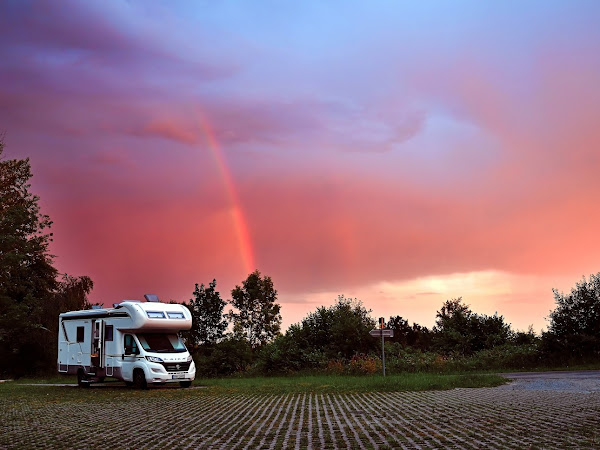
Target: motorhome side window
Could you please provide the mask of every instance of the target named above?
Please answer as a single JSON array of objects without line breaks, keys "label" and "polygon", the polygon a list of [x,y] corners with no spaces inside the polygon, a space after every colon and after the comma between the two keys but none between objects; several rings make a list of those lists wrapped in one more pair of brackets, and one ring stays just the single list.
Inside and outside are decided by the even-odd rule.
[{"label": "motorhome side window", "polygon": [[84,342],[84,327],[82,326],[78,326],[77,329],[76,334],[76,338],[78,343]]},{"label": "motorhome side window", "polygon": [[125,354],[139,354],[139,350],[138,349],[137,344],[133,336],[134,335],[126,334],[124,337],[124,350]]},{"label": "motorhome side window", "polygon": [[105,330],[105,341],[113,341],[113,325],[106,325]]}]

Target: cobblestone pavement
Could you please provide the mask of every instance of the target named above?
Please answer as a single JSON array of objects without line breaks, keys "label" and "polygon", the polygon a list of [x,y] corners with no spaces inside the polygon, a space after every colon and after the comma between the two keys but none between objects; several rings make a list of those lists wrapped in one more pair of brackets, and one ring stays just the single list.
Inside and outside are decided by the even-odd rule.
[{"label": "cobblestone pavement", "polygon": [[[19,401],[0,395],[0,448],[201,448],[230,449],[381,448],[600,448],[600,391],[560,391],[549,389],[519,389],[517,381],[501,388],[459,389],[444,391],[349,394],[300,394],[275,396],[213,395],[204,390],[171,390],[148,392],[133,396],[123,389],[112,397],[93,400],[93,388],[82,398],[76,395],[32,399],[24,396]],[[74,388],[46,388],[75,392]]]}]

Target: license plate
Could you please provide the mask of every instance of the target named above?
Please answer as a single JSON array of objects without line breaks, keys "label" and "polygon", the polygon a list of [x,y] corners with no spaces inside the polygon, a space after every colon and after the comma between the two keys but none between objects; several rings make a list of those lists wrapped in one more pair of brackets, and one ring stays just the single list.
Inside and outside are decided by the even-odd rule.
[{"label": "license plate", "polygon": [[186,374],[174,374],[173,376],[172,374],[172,379],[184,379],[186,378]]}]

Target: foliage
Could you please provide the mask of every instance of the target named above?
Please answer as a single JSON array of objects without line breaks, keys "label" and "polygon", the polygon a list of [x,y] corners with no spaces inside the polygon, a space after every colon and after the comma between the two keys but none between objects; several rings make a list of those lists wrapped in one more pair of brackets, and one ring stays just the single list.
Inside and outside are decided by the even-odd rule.
[{"label": "foliage", "polygon": [[397,343],[422,350],[429,350],[432,344],[433,334],[428,328],[415,323],[411,327],[405,319],[398,315],[396,316],[391,316],[386,327],[394,331],[394,336],[388,340]]},{"label": "foliage", "polygon": [[468,305],[462,304],[462,297],[446,301],[436,315],[437,319],[433,346],[445,355],[455,354],[467,356],[484,349],[488,349],[507,343],[511,336],[510,325],[504,322],[504,317],[497,314],[490,316],[473,313]]},{"label": "foliage", "polygon": [[281,374],[295,372],[308,369],[326,369],[329,361],[338,359],[343,360],[344,367],[356,354],[366,354],[377,349],[377,343],[369,334],[375,323],[360,301],[353,299],[347,299],[341,294],[335,304],[329,307],[322,306],[302,320],[300,324],[291,325],[285,335],[278,336],[274,341],[262,348],[258,355],[255,369],[260,373],[271,374]]},{"label": "foliage", "polygon": [[256,372],[263,374],[287,374],[300,371],[307,368],[318,366],[322,361],[324,357],[316,352],[311,353],[304,350],[295,338],[293,332],[289,332],[296,326],[292,326],[285,335],[280,335],[272,342],[261,348],[257,356],[255,367]]},{"label": "foliage", "polygon": [[256,270],[243,281],[242,287],[236,286],[231,292],[231,305],[235,307],[238,312],[229,311],[228,316],[234,325],[234,332],[239,338],[245,337],[253,348],[259,347],[274,339],[279,334],[281,325],[280,305],[276,303],[277,297],[277,292],[274,288],[271,278],[267,276],[261,277],[260,271]]},{"label": "foliage", "polygon": [[238,338],[230,336],[217,343],[202,345],[194,354],[194,358],[197,371],[197,377],[209,377],[226,376],[247,371],[252,363],[252,349],[248,341],[243,338]]},{"label": "foliage", "polygon": [[227,327],[227,323],[223,316],[223,312],[226,302],[222,300],[218,291],[216,291],[216,279],[209,283],[208,287],[196,284],[192,299],[187,303],[183,303],[190,311],[192,315],[192,328],[188,331],[182,332],[181,335],[185,339],[187,347],[193,349],[202,345],[213,344],[221,340],[224,332]]},{"label": "foliage", "polygon": [[43,364],[44,368],[51,368],[54,372],[56,361],[56,354],[58,343],[58,315],[64,312],[91,308],[91,304],[88,299],[89,294],[93,288],[93,282],[90,277],[84,276],[76,277],[64,274],[61,280],[57,282],[57,287],[53,295],[42,306],[44,313],[41,322],[42,327],[45,332],[44,341],[44,351],[31,358],[47,358]]},{"label": "foliage", "polygon": [[319,351],[328,359],[342,358],[349,359],[358,353],[366,354],[377,349],[376,341],[368,334],[374,328],[375,323],[368,310],[363,306],[362,302],[356,299],[346,298],[340,294],[335,304],[329,307],[322,306],[302,320],[299,326],[291,327],[288,332],[298,343],[305,352]]},{"label": "foliage", "polygon": [[75,278],[64,275],[61,282],[56,279],[58,273],[52,264],[52,257],[47,250],[53,236],[49,231],[52,224],[50,218],[40,212],[39,197],[31,193],[29,181],[32,175],[29,159],[13,160],[2,159],[4,146],[0,138],[0,372],[20,376],[54,368],[56,361],[56,342],[58,313],[74,307],[81,308],[87,304],[87,296],[93,285],[88,277]]},{"label": "foliage", "polygon": [[[29,160],[0,160],[0,372],[10,372],[22,374],[37,368],[41,361],[33,356],[41,350],[46,336],[41,324],[44,316],[43,304],[56,287],[56,270],[52,265],[52,260],[47,250],[52,235],[47,231],[51,225],[49,217],[41,214],[38,202],[39,198],[31,193],[28,182],[32,175]],[[0,140],[0,159],[4,147]]]},{"label": "foliage", "polygon": [[548,332],[543,334],[543,341],[545,352],[560,353],[573,357],[600,356],[600,273],[591,275],[587,281],[585,277],[572,289],[570,294],[565,294],[553,289],[555,300],[557,305],[555,310],[551,312],[549,317],[550,321]]},{"label": "foliage", "polygon": [[351,358],[349,365],[349,370],[350,374],[355,375],[364,375],[366,374],[371,375],[377,373],[381,373],[382,369],[382,362],[380,358],[373,356],[361,354],[356,354]]}]

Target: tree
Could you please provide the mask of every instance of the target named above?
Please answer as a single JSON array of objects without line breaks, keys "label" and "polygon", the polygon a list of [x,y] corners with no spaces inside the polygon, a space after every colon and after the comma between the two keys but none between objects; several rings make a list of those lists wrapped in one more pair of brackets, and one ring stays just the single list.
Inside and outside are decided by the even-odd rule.
[{"label": "tree", "polygon": [[39,197],[31,193],[29,181],[32,176],[29,159],[3,159],[4,143],[0,137],[0,372],[18,376],[54,367],[56,362],[56,341],[58,314],[73,306],[82,307],[93,284],[87,276],[77,279],[65,275],[62,281],[57,281],[58,272],[53,266],[48,247],[53,235],[49,232],[52,222],[48,216],[40,213]]},{"label": "tree", "polygon": [[330,360],[349,359],[356,355],[366,354],[377,349],[377,340],[372,338],[368,332],[375,326],[375,321],[370,316],[370,310],[366,310],[361,301],[354,299],[348,299],[340,294],[335,304],[329,307],[320,306],[316,311],[311,313],[298,324],[292,324],[284,335],[280,335],[272,342],[260,349],[255,367],[263,373],[288,373],[306,369],[324,367]]},{"label": "tree", "polygon": [[347,298],[340,294],[336,303],[329,307],[322,306],[302,320],[300,327],[290,329],[297,341],[309,352],[322,352],[326,358],[350,358],[356,354],[361,353],[365,354],[377,348],[377,341],[371,337],[369,333],[375,326],[375,321],[370,315],[371,311],[366,309],[360,300]]},{"label": "tree", "polygon": [[478,351],[507,343],[511,335],[510,325],[504,322],[504,317],[496,313],[492,316],[480,315],[472,312],[469,306],[462,303],[462,298],[460,297],[445,302],[436,315],[435,344],[438,349],[445,354],[454,353],[465,356],[469,356]]},{"label": "tree", "polygon": [[600,273],[590,275],[587,281],[585,277],[572,289],[570,294],[565,294],[555,289],[553,291],[557,306],[549,315],[550,323],[548,331],[543,337],[547,347],[549,343],[554,350],[564,351],[574,356],[600,355]]},{"label": "tree", "polygon": [[190,311],[192,315],[192,327],[189,331],[182,333],[188,345],[196,348],[200,346],[213,344],[221,340],[224,332],[227,327],[227,323],[224,319],[223,312],[226,302],[222,300],[218,291],[216,291],[216,280],[214,279],[208,286],[195,284],[194,296],[189,302],[184,304]]},{"label": "tree", "polygon": [[407,346],[422,350],[428,350],[431,344],[432,337],[429,329],[416,323],[413,323],[412,328],[407,321],[400,316],[391,316],[386,327],[394,331],[394,336],[389,341],[399,343],[403,346]]},{"label": "tree", "polygon": [[28,182],[32,175],[29,160],[3,160],[4,143],[0,138],[0,371],[22,373],[26,372],[38,363],[29,362],[29,354],[38,349],[45,340],[42,326],[43,310],[42,306],[57,286],[56,279],[57,271],[52,265],[52,258],[48,252],[48,246],[52,235],[48,231],[52,223],[49,217],[40,213],[38,202],[39,198],[31,193]]},{"label": "tree", "polygon": [[260,273],[257,269],[244,280],[241,287],[237,285],[231,292],[231,305],[237,309],[237,313],[230,310],[228,314],[229,319],[234,325],[234,334],[239,337],[245,337],[253,348],[259,347],[274,339],[279,334],[281,325],[280,305],[276,303],[277,293],[270,277],[266,276],[262,278]]}]

